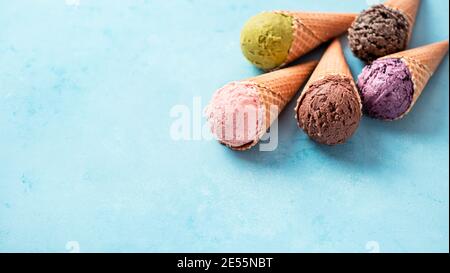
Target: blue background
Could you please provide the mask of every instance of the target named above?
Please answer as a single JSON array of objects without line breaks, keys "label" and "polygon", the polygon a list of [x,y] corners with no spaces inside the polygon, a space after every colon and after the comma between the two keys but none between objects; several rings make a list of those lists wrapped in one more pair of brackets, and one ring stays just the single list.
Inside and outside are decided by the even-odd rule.
[{"label": "blue background", "polygon": [[[449,64],[447,55],[410,115],[398,122],[385,122],[363,118],[359,130],[347,144],[334,147],[318,146],[297,128],[293,115],[293,103],[281,114],[279,123],[280,137],[278,149],[272,152],[234,152],[212,141],[174,141],[168,132],[175,119],[168,114],[174,105],[184,105],[192,109],[193,97],[200,97],[204,107],[215,89],[230,81],[249,77],[260,73],[242,57],[239,46],[239,30],[250,16],[264,10],[280,9],[357,12],[377,1],[348,1],[326,0],[309,1],[207,0],[148,1],[74,0],[0,1],[0,251],[69,252],[74,244],[83,252],[155,252],[222,252],[235,251],[254,252],[380,252],[449,251]],[[449,5],[447,0],[424,0],[420,9],[412,41],[412,47],[448,38]],[[345,52],[355,77],[364,65],[351,55],[344,37]],[[301,60],[321,56],[323,46]]]}]

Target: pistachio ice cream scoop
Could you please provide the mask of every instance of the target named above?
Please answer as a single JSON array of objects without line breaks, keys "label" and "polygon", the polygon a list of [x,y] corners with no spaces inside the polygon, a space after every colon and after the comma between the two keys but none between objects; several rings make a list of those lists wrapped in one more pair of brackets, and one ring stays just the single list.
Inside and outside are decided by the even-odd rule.
[{"label": "pistachio ice cream scoop", "polygon": [[273,11],[271,12],[263,12],[252,17],[246,22],[241,32],[240,42],[243,55],[255,66],[266,71],[280,68],[291,62],[315,48],[324,42],[345,32],[351,24],[356,16],[356,14],[300,12],[280,11]]},{"label": "pistachio ice cream scoop", "polygon": [[287,58],[293,39],[293,18],[287,15],[278,13],[264,12],[253,17],[248,21],[242,30],[241,35],[241,48],[245,57],[256,66],[263,69],[271,69],[284,63]]}]

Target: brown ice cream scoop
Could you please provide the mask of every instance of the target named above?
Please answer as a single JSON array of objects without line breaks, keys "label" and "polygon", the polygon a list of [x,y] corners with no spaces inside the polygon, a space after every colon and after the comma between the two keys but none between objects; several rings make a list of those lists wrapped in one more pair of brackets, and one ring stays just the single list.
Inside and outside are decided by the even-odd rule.
[{"label": "brown ice cream scoop", "polygon": [[358,127],[362,114],[362,104],[351,73],[345,60],[340,42],[336,39],[330,45],[324,54],[303,91],[298,101],[295,109],[298,125],[307,133],[310,138],[319,143],[330,145],[341,144],[351,137]]},{"label": "brown ice cream scoop", "polygon": [[297,118],[299,126],[307,133],[309,137],[319,143],[330,145],[344,143],[347,139],[351,137],[358,127],[361,116],[360,102],[355,94],[354,88],[349,78],[337,75],[330,75],[311,84],[300,100],[297,112]]},{"label": "brown ice cream scoop", "polygon": [[348,31],[349,45],[355,56],[365,61],[370,62],[378,58],[394,53],[405,50],[411,37],[413,27],[418,9],[420,4],[420,0],[388,0],[383,4],[375,5],[360,13],[352,24]]}]

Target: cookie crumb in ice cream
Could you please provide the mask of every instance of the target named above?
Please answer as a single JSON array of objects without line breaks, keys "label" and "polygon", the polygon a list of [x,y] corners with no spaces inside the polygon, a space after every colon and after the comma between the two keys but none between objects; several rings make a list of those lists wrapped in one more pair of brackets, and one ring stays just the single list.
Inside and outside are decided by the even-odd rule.
[{"label": "cookie crumb in ice cream", "polygon": [[362,60],[370,62],[377,58],[381,57],[404,50],[407,46],[410,26],[405,16],[401,12],[380,4],[372,7],[362,12],[353,23],[348,32],[349,44],[351,49],[356,56]]}]

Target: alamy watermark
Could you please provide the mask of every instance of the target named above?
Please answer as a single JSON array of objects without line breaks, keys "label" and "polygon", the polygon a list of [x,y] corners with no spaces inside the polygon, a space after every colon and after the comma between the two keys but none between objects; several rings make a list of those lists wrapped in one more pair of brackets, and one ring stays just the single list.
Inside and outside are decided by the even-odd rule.
[{"label": "alamy watermark", "polygon": [[80,253],[81,251],[80,249],[80,245],[78,241],[68,241],[65,246],[66,250],[70,253]]},{"label": "alamy watermark", "polygon": [[370,253],[380,253],[380,251],[381,253],[380,246],[379,242],[375,241],[368,241],[365,246],[366,250]]}]

